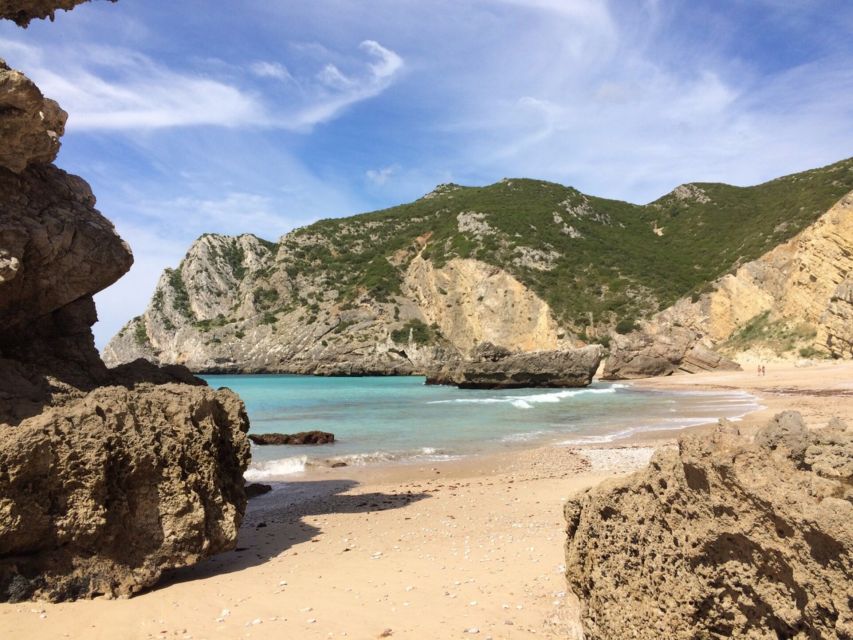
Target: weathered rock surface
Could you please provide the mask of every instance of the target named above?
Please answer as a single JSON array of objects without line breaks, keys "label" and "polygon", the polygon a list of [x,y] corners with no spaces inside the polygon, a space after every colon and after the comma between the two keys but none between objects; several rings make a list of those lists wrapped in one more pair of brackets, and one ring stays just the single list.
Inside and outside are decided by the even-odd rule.
[{"label": "weathered rock surface", "polygon": [[724,420],[713,437],[682,437],[677,451],[657,453],[646,470],[588,491],[564,506],[567,524],[566,571],[569,584],[581,600],[585,634],[590,640],[620,638],[687,640],[697,638],[853,638],[853,614],[850,588],[853,560],[853,430],[837,419],[821,430],[807,431],[798,413],[788,412],[776,416],[751,442]]},{"label": "weathered rock surface", "polygon": [[249,428],[242,404],[233,392],[183,384],[151,384],[143,381],[131,385],[98,387],[75,402],[49,408],[14,425],[0,426],[0,601],[33,598],[64,600],[98,595],[127,596],[155,583],[165,569],[190,565],[207,556],[233,548],[245,506],[242,474],[250,459],[244,432]]},{"label": "weathered rock surface", "polygon": [[[155,583],[164,570],[191,564],[211,554],[233,548],[246,504],[243,473],[249,461],[248,424],[243,404],[230,390],[213,391],[180,366],[159,368],[142,360],[109,370],[98,355],[90,328],[97,319],[92,296],[119,278],[131,267],[131,251],[94,207],[95,200],[86,182],[48,164],[56,154],[65,114],[20,73],[0,67],[0,492],[0,601],[39,598],[61,600],[99,595],[127,596]],[[23,23],[70,3],[6,3],[0,4],[0,15]]]},{"label": "weathered rock surface", "polygon": [[33,82],[22,73],[8,67],[4,60],[0,59],[0,165],[17,173],[21,172],[31,163],[48,163],[54,160],[60,148],[59,138],[63,134],[67,115],[55,101],[45,98]]},{"label": "weathered rock surface", "polygon": [[308,432],[301,432],[294,434],[269,433],[261,434],[251,434],[247,437],[256,445],[313,445],[334,443],[335,439],[334,434],[321,431],[310,431]]},{"label": "weathered rock surface", "polygon": [[788,241],[778,246],[757,260],[747,263],[715,282],[709,291],[695,299],[685,298],[654,317],[644,328],[645,337],[630,336],[617,342],[612,365],[607,369],[615,378],[630,358],[647,356],[648,335],[655,338],[692,331],[697,337],[693,344],[722,348],[724,354],[732,355],[751,346],[750,342],[766,342],[766,329],[753,337],[737,340],[739,332],[762,317],[777,336],[777,341],[791,350],[814,350],[835,358],[850,358],[853,354],[853,223],[853,191],[843,197],[814,223]]},{"label": "weathered rock surface", "polygon": [[[90,0],[0,0],[0,18],[14,21],[20,26],[26,27],[33,19],[41,19],[48,18],[53,21],[56,10],[71,10],[76,6]],[[118,0],[109,0],[113,2]]]},{"label": "weathered rock surface", "polygon": [[[194,243],[178,269],[165,271],[144,314],[132,320],[104,349],[104,359],[111,366],[143,357],[153,362],[182,364],[197,372],[279,372],[322,375],[408,375],[432,370],[450,359],[459,359],[484,338],[519,350],[550,349],[565,345],[548,305],[506,272],[476,260],[452,260],[440,270],[416,256],[409,265],[400,293],[383,302],[364,294],[354,302],[342,302],[322,271],[315,274],[290,269],[291,256],[304,251],[308,240],[294,231],[275,245],[251,235],[232,237],[207,234]],[[421,332],[417,335],[408,329],[413,322]]]},{"label": "weathered rock surface", "polygon": [[670,375],[679,372],[692,373],[717,369],[724,370],[736,370],[741,368],[738,364],[720,355],[702,343],[703,336],[692,329],[674,326],[659,326],[652,323],[648,329],[624,335],[616,335],[612,338],[610,355],[608,355],[602,377],[606,379],[628,379]]},{"label": "weathered rock surface", "polygon": [[473,389],[502,389],[532,387],[584,387],[590,384],[603,356],[601,347],[593,345],[578,349],[513,353],[490,344],[486,344],[477,349],[472,359],[450,364],[437,373],[429,374],[427,384],[444,384]]}]

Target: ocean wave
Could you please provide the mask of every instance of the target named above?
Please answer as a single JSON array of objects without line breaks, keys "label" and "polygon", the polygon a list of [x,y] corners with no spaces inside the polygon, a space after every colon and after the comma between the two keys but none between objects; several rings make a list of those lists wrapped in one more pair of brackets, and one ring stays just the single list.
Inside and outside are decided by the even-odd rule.
[{"label": "ocean wave", "polygon": [[249,481],[255,481],[267,479],[304,472],[308,463],[308,459],[305,455],[252,463],[244,474],[244,478]]},{"label": "ocean wave", "polygon": [[460,398],[430,401],[426,404],[507,404],[520,409],[531,409],[533,404],[546,403],[557,403],[564,399],[591,394],[611,394],[622,388],[627,388],[628,385],[615,384],[605,388],[567,389],[549,392],[541,392],[525,395],[509,395],[498,397],[476,398]]}]

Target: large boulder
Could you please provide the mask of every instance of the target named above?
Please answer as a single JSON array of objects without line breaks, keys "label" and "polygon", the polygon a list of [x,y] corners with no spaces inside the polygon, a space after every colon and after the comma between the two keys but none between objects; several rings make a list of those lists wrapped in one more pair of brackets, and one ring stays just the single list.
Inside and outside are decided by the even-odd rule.
[{"label": "large boulder", "polygon": [[640,378],[670,375],[678,372],[693,373],[712,370],[737,370],[741,368],[738,364],[722,356],[702,343],[700,334],[688,328],[675,326],[651,327],[647,330],[638,330],[626,335],[617,335],[613,337],[602,378],[610,380]]},{"label": "large boulder", "polygon": [[0,425],[0,601],[32,598],[62,600],[100,595],[127,596],[156,583],[163,570],[188,565],[213,554],[233,548],[246,502],[242,476],[251,454],[244,434],[249,425],[241,402],[233,392],[183,384],[154,385],[141,381],[130,386],[99,387],[74,402],[48,409],[15,425]]},{"label": "large boulder", "polygon": [[584,630],[589,640],[618,638],[683,640],[699,638],[853,638],[852,580],[853,562],[853,431],[838,419],[822,430],[808,431],[796,412],[777,415],[751,442],[725,421],[712,437],[691,436],[681,439],[677,451],[658,452],[647,469],[624,480],[616,480],[586,492],[564,506],[567,524],[566,573],[569,584],[581,601]]},{"label": "large boulder", "polygon": [[427,384],[446,384],[471,389],[503,389],[533,387],[584,387],[590,384],[602,358],[601,346],[593,345],[577,349],[512,353],[503,348],[486,343],[475,350],[472,359],[450,363],[440,371],[428,376]]}]

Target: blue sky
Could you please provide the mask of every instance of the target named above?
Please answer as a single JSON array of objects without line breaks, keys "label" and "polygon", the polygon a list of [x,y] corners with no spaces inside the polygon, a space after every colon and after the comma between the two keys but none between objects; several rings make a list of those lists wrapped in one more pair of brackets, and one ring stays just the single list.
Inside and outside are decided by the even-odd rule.
[{"label": "blue sky", "polygon": [[58,165],[90,181],[102,210],[132,247],[137,261],[130,274],[97,297],[101,320],[94,329],[100,346],[128,319],[142,312],[162,268],[176,265],[193,239],[204,232],[254,233],[270,239],[320,218],[348,215],[415,199],[443,181],[485,185],[511,175],[553,180],[598,195],[646,203],[686,181],[721,181],[746,185],[853,156],[853,4],[847,0],[713,0],[319,0],[303,1],[121,0],[116,4],[97,1],[23,30],[0,24],[0,55],[25,72],[71,114]]}]

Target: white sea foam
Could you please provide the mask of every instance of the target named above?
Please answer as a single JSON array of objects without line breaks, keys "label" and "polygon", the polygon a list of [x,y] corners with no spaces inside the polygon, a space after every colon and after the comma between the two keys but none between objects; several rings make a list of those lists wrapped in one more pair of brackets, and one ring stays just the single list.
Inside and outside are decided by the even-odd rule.
[{"label": "white sea foam", "polygon": [[249,481],[255,481],[267,479],[304,472],[307,464],[307,456],[299,456],[254,463],[248,468],[244,474],[244,478]]},{"label": "white sea foam", "polygon": [[615,393],[617,389],[624,388],[628,386],[615,384],[605,388],[566,389],[558,391],[536,393],[525,395],[508,395],[500,397],[474,398],[461,398],[430,401],[426,404],[507,404],[520,409],[531,409],[533,404],[544,403],[557,403],[564,399],[590,394],[608,394]]}]

